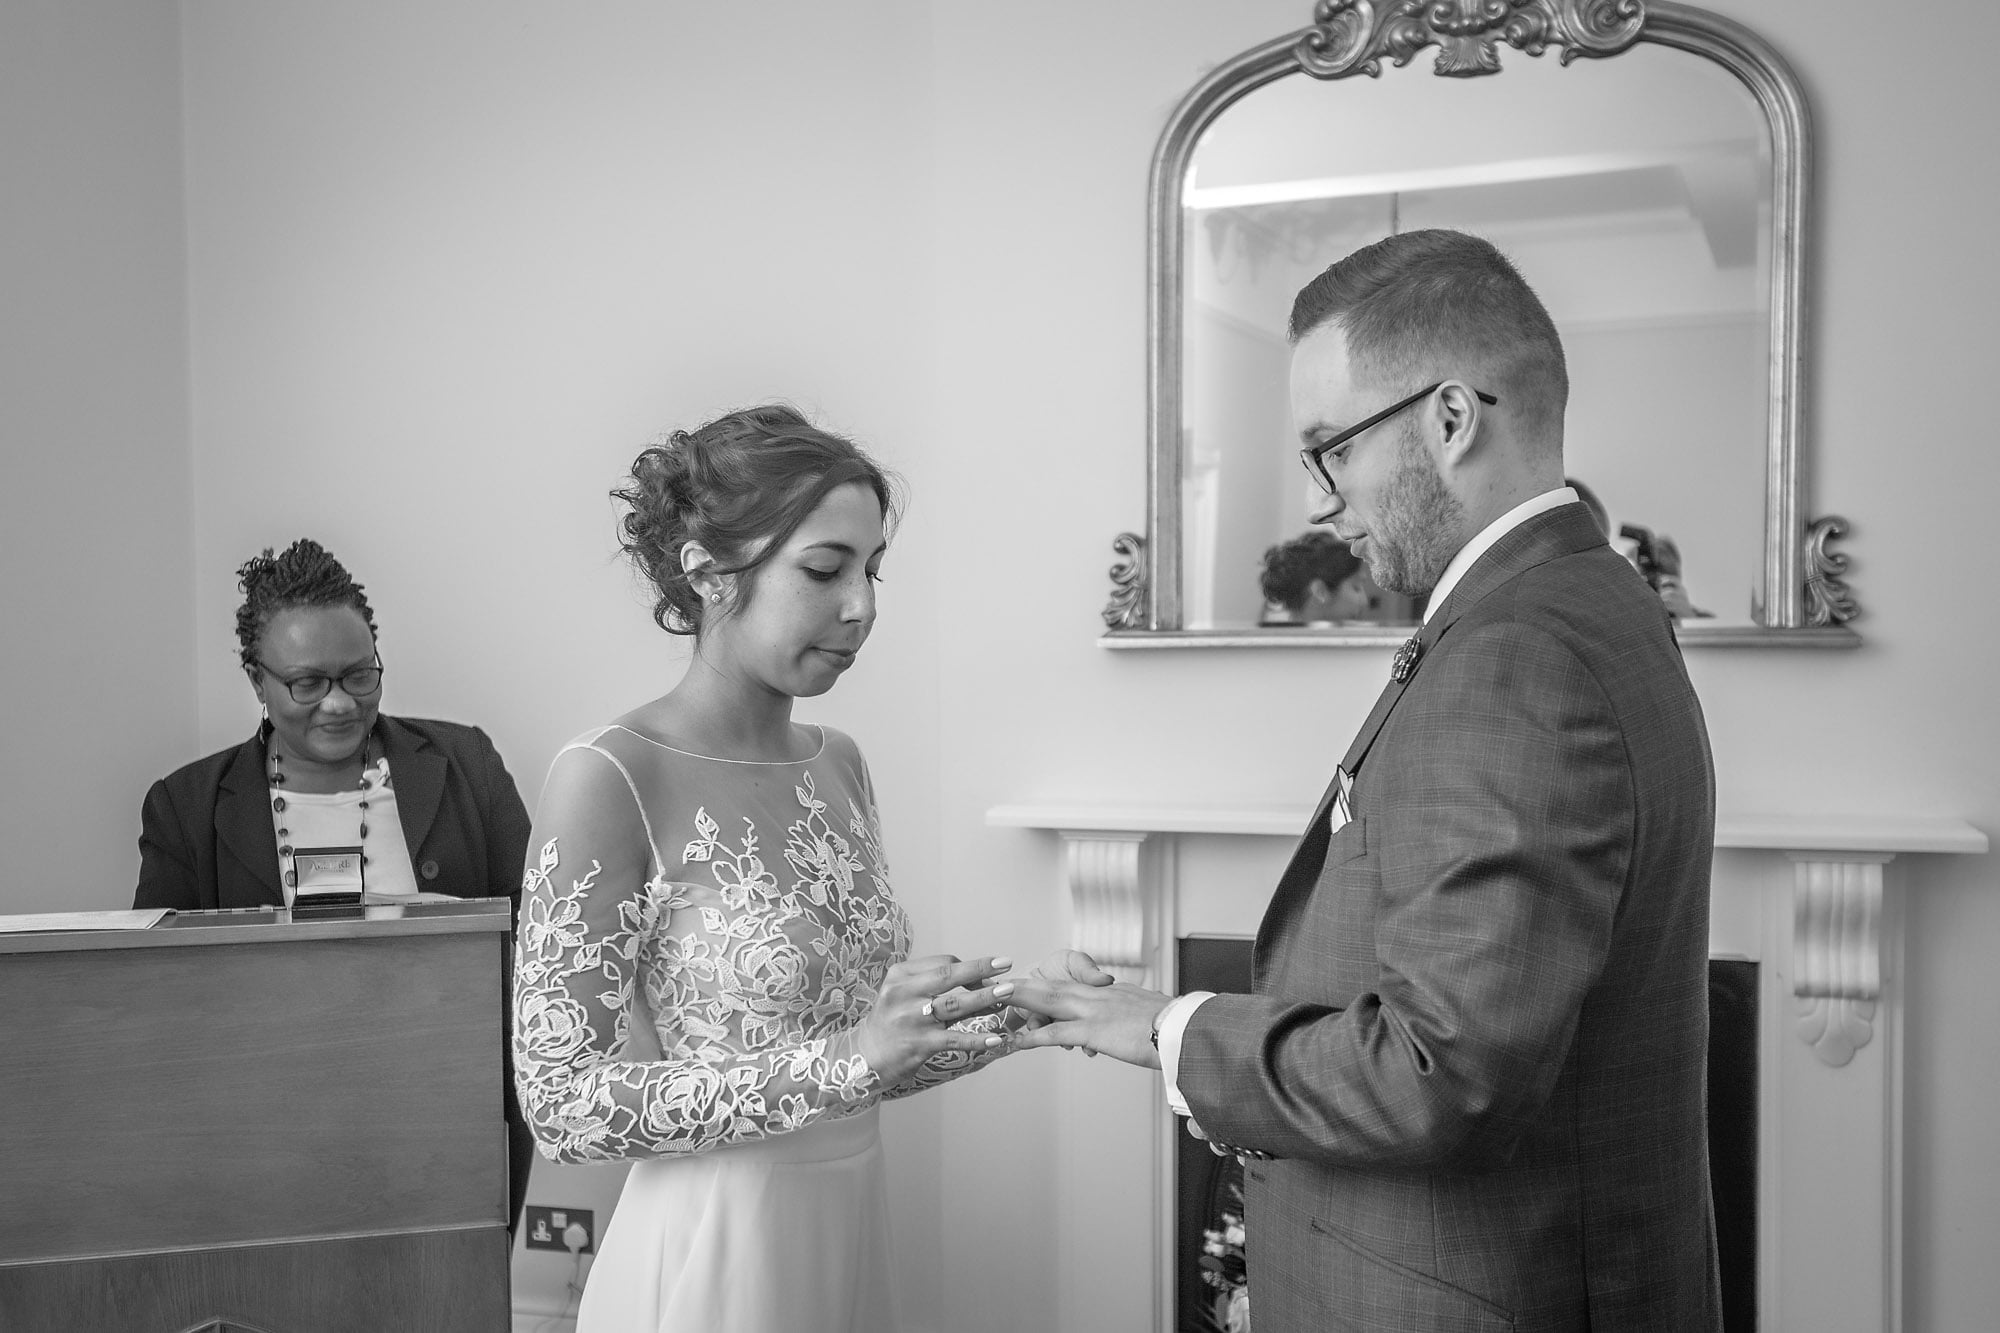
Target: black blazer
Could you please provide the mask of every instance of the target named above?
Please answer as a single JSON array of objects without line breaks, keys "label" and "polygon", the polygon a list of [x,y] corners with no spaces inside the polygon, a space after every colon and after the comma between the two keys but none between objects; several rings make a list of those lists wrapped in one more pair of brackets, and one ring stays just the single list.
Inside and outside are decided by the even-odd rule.
[{"label": "black blazer", "polygon": [[[419,889],[464,897],[508,897],[518,908],[530,823],[518,790],[488,737],[477,727],[436,720],[394,717],[379,715],[374,732],[388,758],[400,820]],[[283,905],[277,845],[268,798],[265,757],[268,724],[242,745],[201,758],[154,783],[144,801],[140,842],[142,862],[134,907],[188,910]]]},{"label": "black blazer", "polygon": [[[518,911],[531,822],[517,789],[489,738],[477,727],[443,721],[379,715],[374,732],[388,758],[401,825],[420,889],[466,898],[506,897]],[[154,783],[143,803],[140,843],[142,862],[134,907],[189,910],[283,905],[279,861],[265,768],[268,723],[242,745],[207,756]],[[533,1157],[533,1140],[516,1103],[510,1038],[504,1039],[504,1109],[509,1141],[509,1236],[518,1223]],[[511,949],[503,992],[503,1034],[511,1021]]]}]

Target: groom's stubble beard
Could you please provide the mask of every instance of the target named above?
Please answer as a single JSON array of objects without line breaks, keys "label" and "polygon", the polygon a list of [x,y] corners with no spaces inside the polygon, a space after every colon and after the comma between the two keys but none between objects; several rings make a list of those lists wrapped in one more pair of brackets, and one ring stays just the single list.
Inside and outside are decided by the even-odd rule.
[{"label": "groom's stubble beard", "polygon": [[1422,443],[1419,427],[1408,426],[1399,431],[1398,469],[1385,487],[1368,543],[1368,569],[1375,582],[1386,590],[1415,597],[1428,596],[1462,543],[1459,530],[1465,508],[1450,491]]}]

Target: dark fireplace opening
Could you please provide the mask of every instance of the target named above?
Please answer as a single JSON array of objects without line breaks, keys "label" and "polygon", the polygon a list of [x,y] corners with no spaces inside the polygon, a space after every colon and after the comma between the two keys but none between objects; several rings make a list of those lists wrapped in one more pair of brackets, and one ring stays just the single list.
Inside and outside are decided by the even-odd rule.
[{"label": "dark fireplace opening", "polygon": [[[1715,958],[1709,964],[1710,1038],[1708,1068],[1709,1151],[1726,1333],[1754,1333],[1756,1326],[1757,964],[1748,960]],[[1175,1326],[1177,1333],[1229,1333],[1230,1294],[1243,1280],[1242,1246],[1232,1223],[1242,1220],[1241,1169],[1234,1159],[1218,1157],[1171,1119],[1176,1143]],[[1182,991],[1249,992],[1252,942],[1245,938],[1197,936],[1177,940],[1178,974]]]}]

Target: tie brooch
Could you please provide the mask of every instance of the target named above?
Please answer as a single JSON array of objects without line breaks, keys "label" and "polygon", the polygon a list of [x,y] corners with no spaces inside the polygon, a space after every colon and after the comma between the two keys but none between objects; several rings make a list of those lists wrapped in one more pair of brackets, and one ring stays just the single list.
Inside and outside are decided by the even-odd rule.
[{"label": "tie brooch", "polygon": [[1397,651],[1392,662],[1391,671],[1392,682],[1399,685],[1407,682],[1416,670],[1422,649],[1419,635],[1413,634]]}]

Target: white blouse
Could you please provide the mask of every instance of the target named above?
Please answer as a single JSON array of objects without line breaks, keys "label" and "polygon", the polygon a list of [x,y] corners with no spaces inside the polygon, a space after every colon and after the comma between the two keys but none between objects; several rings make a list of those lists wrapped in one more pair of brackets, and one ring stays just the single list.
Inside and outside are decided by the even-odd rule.
[{"label": "white blouse", "polygon": [[[419,892],[385,757],[363,772],[363,788],[323,794],[285,790],[286,810],[272,813],[274,833],[281,827],[289,831],[279,842],[295,848],[363,845],[365,855],[364,886],[369,895],[409,896]],[[292,905],[295,891],[290,879],[291,859],[280,852],[280,879],[286,905]],[[364,794],[368,802],[366,839],[359,836]]]}]

